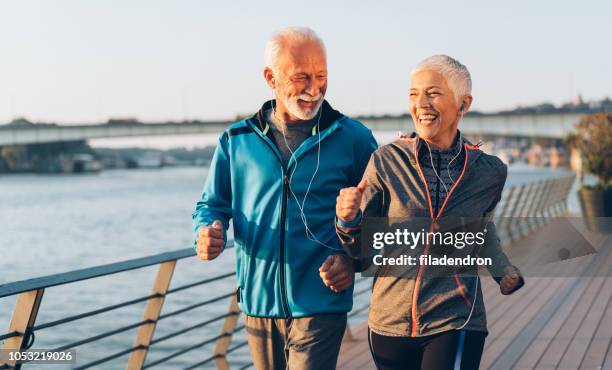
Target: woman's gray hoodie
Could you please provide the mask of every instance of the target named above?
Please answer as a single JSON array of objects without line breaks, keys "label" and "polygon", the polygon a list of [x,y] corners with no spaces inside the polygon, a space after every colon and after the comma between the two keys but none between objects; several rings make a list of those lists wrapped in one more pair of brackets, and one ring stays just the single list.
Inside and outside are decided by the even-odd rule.
[{"label": "woman's gray hoodie", "polygon": [[[477,218],[487,220],[500,199],[507,175],[507,167],[497,157],[483,153],[479,148],[462,139],[463,168],[455,184],[450,191],[436,216],[434,212],[418,154],[423,141],[414,134],[410,137],[403,138],[381,147],[373,153],[364,174],[369,184],[363,195],[361,208],[364,221],[369,218],[410,219],[422,218],[432,220],[443,218],[462,217]],[[400,277],[385,273],[379,267],[373,286],[368,323],[372,331],[383,335],[413,337],[419,337],[460,328],[488,332],[480,282],[474,275],[468,276],[452,273],[440,278],[439,271],[430,266],[411,266],[412,271]],[[485,221],[487,230],[484,245],[478,252],[479,257],[490,257],[494,263],[486,268],[498,282],[504,274],[504,269],[511,264],[503,252],[493,222]],[[363,258],[360,227],[350,230],[336,227],[346,253],[355,258]]]}]

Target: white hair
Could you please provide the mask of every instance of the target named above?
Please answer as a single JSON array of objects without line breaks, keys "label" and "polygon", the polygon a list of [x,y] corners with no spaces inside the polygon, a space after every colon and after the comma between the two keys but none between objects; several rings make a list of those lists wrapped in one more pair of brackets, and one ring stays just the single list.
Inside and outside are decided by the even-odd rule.
[{"label": "white hair", "polygon": [[288,27],[277,31],[267,43],[265,49],[264,58],[265,56],[265,66],[275,71],[277,70],[277,65],[278,57],[282,49],[286,44],[288,42],[315,42],[319,44],[325,54],[325,46],[321,38],[311,29],[307,27]]},{"label": "white hair", "polygon": [[457,60],[447,55],[434,55],[423,60],[412,70],[411,75],[412,76],[418,72],[425,70],[432,70],[441,74],[446,80],[450,88],[453,92],[457,101],[463,97],[471,94],[472,82],[470,74],[466,66],[461,63]]}]

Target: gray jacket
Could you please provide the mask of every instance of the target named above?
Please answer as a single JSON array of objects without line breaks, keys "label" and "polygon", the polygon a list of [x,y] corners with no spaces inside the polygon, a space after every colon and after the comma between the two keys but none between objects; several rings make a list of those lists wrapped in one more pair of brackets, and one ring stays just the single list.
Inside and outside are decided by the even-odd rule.
[{"label": "gray jacket", "polygon": [[[403,138],[381,147],[373,153],[364,174],[369,184],[363,195],[361,208],[364,220],[370,217],[382,217],[403,219],[419,218],[460,217],[487,218],[500,199],[507,175],[507,168],[497,157],[485,154],[467,141],[462,142],[464,149],[460,155],[465,155],[464,167],[439,214],[434,216],[430,198],[420,168],[418,154],[422,141],[414,134],[408,138]],[[419,265],[412,267],[414,273],[399,277],[386,274],[377,274],[373,285],[368,324],[372,330],[383,335],[411,337],[420,337],[459,328],[487,332],[486,318],[480,282],[475,276],[465,276],[454,273],[443,277],[433,276],[433,268]],[[481,257],[491,257],[494,265],[486,267],[498,282],[504,274],[504,268],[511,264],[501,249],[500,242],[492,222],[488,221],[484,247],[477,253]],[[360,226],[351,231],[336,227],[345,251],[354,258],[363,258],[360,242]]]}]

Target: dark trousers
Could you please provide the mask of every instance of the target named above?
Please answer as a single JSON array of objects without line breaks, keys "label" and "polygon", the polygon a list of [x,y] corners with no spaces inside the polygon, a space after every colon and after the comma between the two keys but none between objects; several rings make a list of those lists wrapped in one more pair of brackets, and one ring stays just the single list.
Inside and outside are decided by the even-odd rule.
[{"label": "dark trousers", "polygon": [[397,337],[381,335],[368,330],[370,348],[376,365],[379,370],[478,370],[485,342],[486,333],[476,331],[454,330],[423,337]]}]

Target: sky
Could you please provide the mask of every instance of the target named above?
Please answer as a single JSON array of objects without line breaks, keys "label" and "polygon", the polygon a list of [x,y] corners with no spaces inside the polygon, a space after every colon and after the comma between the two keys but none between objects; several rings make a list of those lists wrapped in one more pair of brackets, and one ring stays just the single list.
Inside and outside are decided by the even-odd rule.
[{"label": "sky", "polygon": [[420,60],[433,54],[444,53],[455,57],[470,69],[473,80],[474,110],[492,111],[545,102],[560,104],[579,94],[586,100],[597,100],[612,95],[612,39],[612,1],[418,1],[226,1],[136,1],[92,0],[16,1],[0,0],[0,124],[24,116],[30,120],[68,124],[102,122],[115,117],[133,117],[145,121],[196,119],[229,119],[256,111],[273,94],[262,78],[264,45],[275,30],[287,26],[310,26],[323,38],[328,52],[329,84],[327,98],[333,106],[348,115],[377,114],[397,114],[406,112],[410,70]]}]

